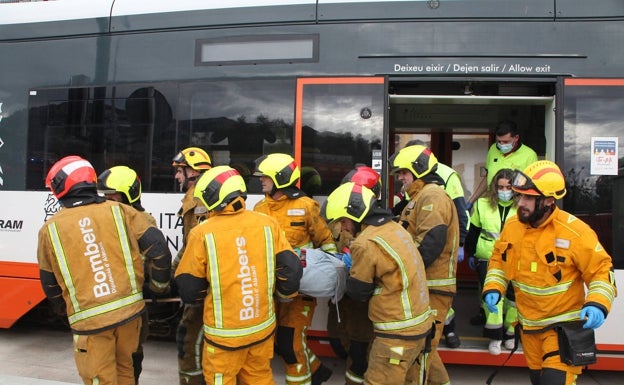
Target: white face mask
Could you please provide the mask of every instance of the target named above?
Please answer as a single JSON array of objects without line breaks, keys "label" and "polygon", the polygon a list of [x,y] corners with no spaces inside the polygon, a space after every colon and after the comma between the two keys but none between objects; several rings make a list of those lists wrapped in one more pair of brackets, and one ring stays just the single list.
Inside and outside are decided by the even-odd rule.
[{"label": "white face mask", "polygon": [[509,202],[513,197],[513,191],[509,190],[498,190],[498,197],[500,201],[505,202]]},{"label": "white face mask", "polygon": [[500,151],[504,154],[510,153],[513,148],[514,144],[515,143],[504,144],[497,143],[497,146]]}]

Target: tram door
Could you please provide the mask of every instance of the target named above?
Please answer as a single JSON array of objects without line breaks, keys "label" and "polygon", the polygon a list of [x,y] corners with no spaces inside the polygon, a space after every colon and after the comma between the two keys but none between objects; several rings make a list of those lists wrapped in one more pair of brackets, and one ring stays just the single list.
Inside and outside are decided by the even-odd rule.
[{"label": "tram door", "polygon": [[[297,82],[295,113],[295,157],[301,168],[302,175],[300,180],[302,191],[322,202],[341,182],[343,178],[358,162],[372,167],[385,176],[385,169],[388,144],[384,136],[384,125],[386,105],[385,79],[381,77],[341,77],[339,78],[300,78]],[[330,345],[321,343],[314,337],[323,335],[326,329],[327,311],[327,301],[318,301],[309,336],[309,342],[317,354],[332,355]]]},{"label": "tram door", "polygon": [[[551,95],[543,96],[545,87],[519,87],[518,95],[448,95],[414,94],[414,89],[425,88],[421,92],[452,92],[453,88],[447,84],[441,86],[417,87],[413,84],[409,87],[391,83],[389,98],[389,135],[392,139],[390,152],[398,151],[412,141],[421,142],[432,149],[439,161],[448,165],[455,169],[461,177],[466,200],[477,200],[479,188],[485,188],[485,160],[488,149],[496,139],[494,133],[497,123],[503,120],[513,120],[517,125],[523,142],[535,150],[540,158],[554,160],[555,137],[554,88]],[[476,286],[476,276],[465,263],[458,266],[458,278],[461,285]],[[391,194],[399,191],[401,185],[393,181],[391,186],[394,190]],[[459,84],[455,83],[455,88],[460,89]],[[488,93],[494,93],[489,87]]]}]

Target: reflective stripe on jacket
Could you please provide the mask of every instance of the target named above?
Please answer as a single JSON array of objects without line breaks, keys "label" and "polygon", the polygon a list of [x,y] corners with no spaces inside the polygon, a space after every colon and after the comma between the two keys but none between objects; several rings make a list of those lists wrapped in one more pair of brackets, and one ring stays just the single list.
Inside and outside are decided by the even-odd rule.
[{"label": "reflective stripe on jacket", "polygon": [[471,223],[475,226],[481,229],[476,246],[475,257],[480,259],[489,260],[491,256],[495,241],[499,238],[502,225],[499,205],[507,204],[505,207],[509,207],[506,219],[516,215],[517,208],[512,201],[501,203],[495,207],[491,206],[489,197],[482,197],[477,200],[473,208],[473,212],[471,218]]},{"label": "reflective stripe on jacket", "polygon": [[[176,273],[176,281],[189,275],[208,284],[206,293],[192,293],[196,296],[205,295],[203,320],[205,337],[210,343],[227,348],[235,348],[252,345],[266,339],[274,330],[276,320],[273,295],[276,285],[277,254],[288,250],[299,270],[297,274],[281,278],[297,281],[296,288],[301,275],[301,266],[276,220],[265,215],[243,209],[235,210],[230,205],[220,212],[213,212],[207,220],[194,228],[190,233],[185,252]],[[186,287],[179,283],[180,291],[193,292],[193,286]]]},{"label": "reflective stripe on jacket", "polygon": [[420,180],[416,180],[411,185],[407,192],[411,198],[401,214],[400,221],[412,236],[425,263],[429,289],[433,292],[450,293],[454,294],[456,290],[457,251],[459,247],[459,227],[457,211],[453,203],[442,187],[434,184],[425,184]]},{"label": "reflective stripe on jacket", "polygon": [[72,328],[76,333],[112,327],[138,314],[144,307],[142,292],[144,276],[143,264],[138,240],[150,229],[151,225],[142,214],[130,206],[110,201],[101,203],[62,209],[44,224],[39,233],[38,259],[41,270],[53,272],[66,304],[68,318]]},{"label": "reflective stripe on jacket", "polygon": [[419,253],[408,232],[395,222],[391,221],[379,226],[363,225],[363,231],[350,243],[353,263],[347,288],[348,292],[365,287],[358,282],[374,283],[376,287],[369,303],[369,317],[373,323],[375,330],[381,333],[408,336],[422,335],[431,328],[432,320],[424,266]]},{"label": "reflective stripe on jacket", "polygon": [[[541,329],[555,323],[578,319],[581,308],[589,303],[602,309],[605,314],[609,312],[616,293],[612,261],[599,242],[595,233],[587,224],[568,213],[556,207],[549,218],[536,228],[520,222],[517,217],[508,218],[500,238],[495,244],[485,281],[483,292],[494,291],[504,295],[508,281],[513,283],[520,323],[527,330]],[[588,289],[585,294],[585,285]]]},{"label": "reflective stripe on jacket", "polygon": [[281,228],[285,231],[286,236],[292,247],[297,248],[319,248],[327,252],[336,253],[337,251],[332,235],[326,223],[320,215],[320,205],[314,199],[304,196],[292,200],[285,195],[276,200],[270,197],[266,197],[255,205],[254,210],[268,215],[277,219]]}]

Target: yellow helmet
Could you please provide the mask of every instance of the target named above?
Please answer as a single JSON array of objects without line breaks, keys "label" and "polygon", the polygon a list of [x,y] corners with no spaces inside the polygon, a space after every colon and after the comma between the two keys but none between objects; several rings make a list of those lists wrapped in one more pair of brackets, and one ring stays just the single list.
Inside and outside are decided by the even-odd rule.
[{"label": "yellow helmet", "polygon": [[438,160],[429,148],[421,145],[413,145],[405,147],[395,154],[389,159],[390,165],[390,173],[395,173],[402,169],[408,169],[417,179],[421,178],[437,169]]},{"label": "yellow helmet", "polygon": [[564,177],[559,167],[554,162],[546,160],[541,160],[531,164],[523,171],[515,170],[512,182],[512,190],[522,194],[536,196],[553,197],[556,199],[560,199],[566,194],[565,181]]},{"label": "yellow helmet", "polygon": [[256,176],[267,176],[273,181],[275,188],[280,189],[296,184],[300,177],[300,170],[293,157],[287,154],[279,153],[268,154],[255,160],[256,169],[253,175]]},{"label": "yellow helmet", "polygon": [[199,198],[208,210],[213,211],[219,211],[224,209],[230,201],[237,197],[242,196],[245,200],[246,196],[246,186],[244,181],[240,174],[234,169],[228,166],[216,166],[202,174],[196,184],[194,193],[194,197]]},{"label": "yellow helmet", "polygon": [[173,167],[190,167],[195,170],[200,172],[208,170],[212,167],[211,158],[205,151],[200,148],[196,147],[188,147],[179,152],[173,159],[172,164]]},{"label": "yellow helmet", "polygon": [[126,197],[129,204],[132,204],[141,198],[141,182],[136,172],[127,166],[115,166],[106,170],[99,175],[97,185],[98,192],[104,194],[121,193]]},{"label": "yellow helmet", "polygon": [[324,206],[324,214],[328,222],[334,221],[343,218],[348,218],[359,223],[366,217],[376,198],[375,194],[367,187],[351,182],[347,182],[336,188],[328,197]]}]

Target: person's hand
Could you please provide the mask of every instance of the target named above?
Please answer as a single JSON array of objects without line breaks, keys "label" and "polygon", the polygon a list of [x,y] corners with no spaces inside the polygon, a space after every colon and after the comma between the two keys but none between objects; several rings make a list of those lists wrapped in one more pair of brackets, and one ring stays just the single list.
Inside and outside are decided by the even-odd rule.
[{"label": "person's hand", "polygon": [[464,247],[462,246],[460,246],[458,250],[458,255],[457,259],[458,263],[459,263],[463,262],[464,258]]},{"label": "person's hand", "polygon": [[582,320],[587,319],[587,321],[583,324],[583,328],[588,329],[588,328],[595,329],[599,327],[604,323],[605,317],[604,313],[598,308],[590,305],[583,308],[580,313],[580,319]]},{"label": "person's hand", "polygon": [[468,262],[469,266],[472,270],[476,270],[477,268],[478,261],[476,260],[478,259],[473,256],[471,257],[469,257]]},{"label": "person's hand", "polygon": [[489,292],[491,293],[487,293],[484,297],[484,302],[491,313],[498,313],[497,304],[500,298],[500,294],[496,292]]},{"label": "person's hand", "polygon": [[338,253],[334,254],[335,257],[339,259],[346,265],[347,269],[349,271],[352,265],[352,260],[351,256],[349,252],[341,252],[343,253]]}]

